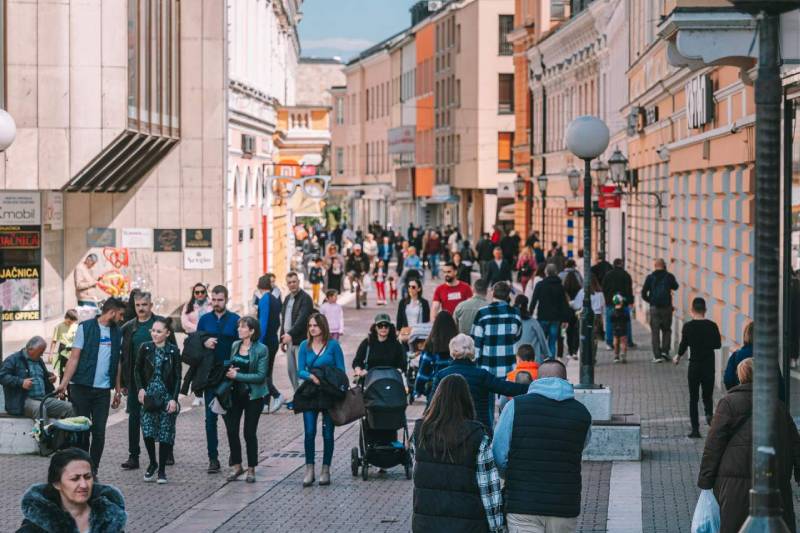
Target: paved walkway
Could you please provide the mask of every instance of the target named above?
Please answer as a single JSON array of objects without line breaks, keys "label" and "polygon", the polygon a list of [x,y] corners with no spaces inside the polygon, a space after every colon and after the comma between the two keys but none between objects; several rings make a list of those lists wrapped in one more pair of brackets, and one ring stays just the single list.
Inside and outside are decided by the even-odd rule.
[{"label": "paved walkway", "polygon": [[[143,532],[168,531],[254,531],[283,532],[316,530],[366,532],[406,532],[410,530],[412,487],[399,466],[382,475],[373,470],[368,481],[350,475],[350,449],[357,443],[358,425],[338,429],[331,486],[302,489],[303,432],[300,418],[284,410],[261,418],[258,431],[260,461],[257,484],[226,483],[223,475],[206,475],[207,462],[202,408],[191,408],[188,397],[177,427],[176,465],[168,469],[169,485],[163,486],[142,483],[143,470],[124,472],[118,466],[127,456],[127,431],[124,412],[111,417],[118,422],[108,429],[106,449],[100,471],[101,480],[122,489],[130,516],[128,531]],[[610,352],[600,348],[595,380],[612,388],[615,413],[637,413],[642,419],[642,461],[638,463],[583,463],[583,504],[579,524],[580,532],[688,532],[697,495],[696,478],[704,441],[688,439],[688,410],[686,390],[686,365],[651,364],[648,349],[649,333],[638,325],[634,334],[641,348],[630,351],[628,365],[612,365]],[[21,520],[18,501],[29,484],[45,481],[48,459],[31,456],[0,456],[3,482],[0,486],[0,532],[14,531]],[[376,308],[372,299],[368,308],[357,312],[350,303],[345,311],[346,333],[342,343],[349,363],[373,316],[380,309],[394,314],[394,306]],[[285,392],[290,391],[283,356],[279,356],[275,372],[278,387]],[[224,463],[229,451],[220,420],[220,456]],[[411,422],[421,414],[422,405],[413,406],[407,411]],[[793,405],[800,406],[800,385],[792,393]],[[432,294],[432,287],[426,286],[426,295]]]}]

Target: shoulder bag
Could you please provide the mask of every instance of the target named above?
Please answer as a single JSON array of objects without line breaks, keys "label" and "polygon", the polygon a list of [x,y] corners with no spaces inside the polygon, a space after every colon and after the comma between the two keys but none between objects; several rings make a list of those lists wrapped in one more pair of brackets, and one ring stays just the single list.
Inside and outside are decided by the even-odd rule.
[{"label": "shoulder bag", "polygon": [[[363,395],[363,389],[361,385],[353,385],[346,393],[343,399],[336,403],[328,412],[335,426],[341,426],[349,424],[365,416],[366,412]],[[369,342],[365,359],[365,368],[367,367],[370,350]]]}]

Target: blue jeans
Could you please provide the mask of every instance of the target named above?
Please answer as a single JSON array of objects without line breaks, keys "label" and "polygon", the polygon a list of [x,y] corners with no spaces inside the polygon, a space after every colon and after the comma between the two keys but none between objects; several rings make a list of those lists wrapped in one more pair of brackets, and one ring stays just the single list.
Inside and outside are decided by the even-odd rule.
[{"label": "blue jeans", "polygon": [[438,277],[439,269],[438,261],[439,257],[438,254],[428,254],[428,261],[431,272],[432,277]]},{"label": "blue jeans", "polygon": [[212,412],[210,408],[211,401],[215,398],[214,391],[207,389],[203,393],[204,398],[205,416],[205,430],[207,443],[207,447],[209,460],[218,460],[218,415]]},{"label": "blue jeans", "polygon": [[555,357],[557,353],[557,341],[560,334],[560,321],[554,321],[538,320],[539,323],[547,339],[549,350],[553,357]]},{"label": "blue jeans", "polygon": [[[321,411],[305,411],[303,414],[305,437],[304,441],[305,457],[305,463],[312,465],[315,463],[315,441],[317,429],[317,419]],[[325,410],[322,414],[322,431],[324,448],[323,455],[323,465],[331,465],[334,448],[334,425],[329,413]]]},{"label": "blue jeans", "polygon": [[[611,317],[613,312],[614,306],[606,306],[605,311],[605,341],[608,346],[613,346],[613,339]],[[632,342],[632,322],[628,320],[627,337],[628,346],[630,346]],[[630,318],[631,310],[630,306],[625,306],[626,315]]]}]

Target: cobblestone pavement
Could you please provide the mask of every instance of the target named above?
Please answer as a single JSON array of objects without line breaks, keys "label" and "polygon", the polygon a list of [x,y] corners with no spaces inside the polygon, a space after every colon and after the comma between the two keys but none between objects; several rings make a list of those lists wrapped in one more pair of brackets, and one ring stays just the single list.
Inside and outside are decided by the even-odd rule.
[{"label": "cobblestone pavement", "polygon": [[[249,491],[254,495],[224,517],[217,531],[306,531],[316,527],[332,531],[405,532],[410,530],[412,486],[398,466],[381,475],[373,468],[367,483],[350,474],[350,449],[357,444],[358,425],[338,429],[331,486],[302,489],[302,422],[287,410],[263,416],[259,425],[259,452],[266,474],[260,492],[254,492],[243,483],[227,488],[223,475],[206,475],[207,458],[203,426],[203,408],[186,408],[178,418],[176,465],[168,469],[170,483],[164,487],[142,483],[143,470],[124,472],[118,466],[127,456],[127,428],[124,420],[108,428],[106,449],[100,471],[101,481],[119,487],[124,493],[130,517],[129,531],[154,532],[179,521],[205,500],[213,502],[218,495]],[[642,525],[645,532],[688,532],[697,495],[696,478],[704,440],[688,440],[688,408],[686,400],[686,365],[651,364],[648,331],[637,325],[635,335],[640,347],[629,352],[628,365],[613,365],[608,351],[600,347],[595,380],[612,388],[615,413],[636,413],[642,418]],[[27,487],[46,478],[47,459],[31,456],[0,456],[0,466],[4,483],[0,484],[0,532],[14,531],[20,522],[19,499]],[[626,487],[610,487],[612,463],[583,463],[583,507],[579,522],[579,532],[605,532],[610,490],[624,491]],[[345,311],[346,331],[342,344],[349,363],[374,314],[380,309],[394,314],[394,305],[378,309],[372,300],[368,308],[357,312],[350,302]],[[286,393],[290,391],[284,357],[279,356],[275,371],[278,387]],[[229,452],[220,420],[220,456],[224,464]],[[422,407],[419,402],[407,412],[411,422],[421,415]],[[800,405],[800,385],[792,390],[793,405]],[[280,470],[281,460],[294,460],[289,469]],[[433,293],[429,283],[425,294]]]}]

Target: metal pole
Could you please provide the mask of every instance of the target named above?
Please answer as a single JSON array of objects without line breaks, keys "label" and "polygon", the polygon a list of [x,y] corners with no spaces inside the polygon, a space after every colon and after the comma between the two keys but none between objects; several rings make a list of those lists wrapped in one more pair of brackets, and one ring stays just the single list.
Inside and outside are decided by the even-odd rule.
[{"label": "metal pole", "polygon": [[584,178],[583,205],[584,213],[583,242],[584,258],[583,287],[584,293],[581,323],[580,385],[585,388],[592,388],[594,384],[593,324],[594,316],[591,304],[590,288],[591,284],[591,262],[592,252],[591,239],[592,217],[592,181],[590,163],[590,159],[585,159]]},{"label": "metal pole", "polygon": [[545,247],[545,235],[546,213],[546,192],[543,191],[541,194],[542,196],[542,212],[541,221],[542,219],[541,230],[540,242],[544,252],[546,251]]},{"label": "metal pole", "polygon": [[783,301],[782,340],[783,352],[782,362],[786,409],[791,410],[791,382],[790,361],[793,347],[791,341],[792,331],[796,318],[793,314],[793,275],[791,261],[792,223],[792,143],[793,119],[795,106],[794,101],[785,100],[784,104],[783,121],[783,143],[784,149],[783,172],[783,203],[782,207],[783,223],[782,246],[782,285]]},{"label": "metal pole", "polygon": [[755,270],[754,291],[755,295],[754,384],[753,413],[759,415],[753,417],[752,461],[753,486],[750,492],[750,515],[740,531],[747,532],[789,532],[781,517],[781,504],[776,467],[776,410],[778,377],[779,333],[778,329],[780,308],[776,303],[779,296],[779,260],[781,203],[780,198],[780,123],[781,85],[778,57],[779,43],[779,20],[776,14],[760,12],[758,29],[759,43],[758,77],[755,83],[756,117],[756,160]]}]

